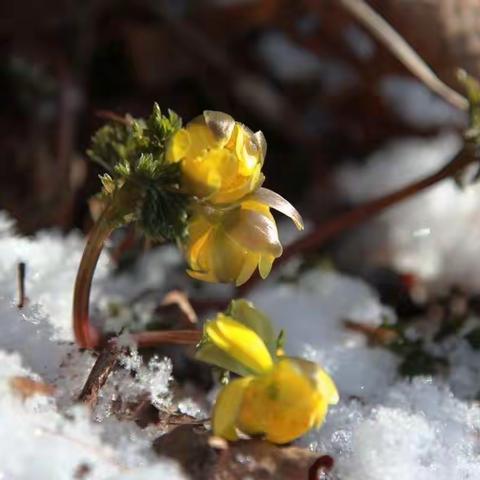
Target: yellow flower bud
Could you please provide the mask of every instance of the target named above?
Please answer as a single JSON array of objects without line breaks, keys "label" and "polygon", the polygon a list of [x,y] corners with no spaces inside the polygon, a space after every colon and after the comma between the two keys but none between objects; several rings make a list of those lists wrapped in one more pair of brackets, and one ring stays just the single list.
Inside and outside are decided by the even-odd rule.
[{"label": "yellow flower bud", "polygon": [[[329,405],[338,402],[338,394],[331,378],[319,367],[308,362],[286,357],[279,360],[271,370],[263,375],[235,380],[223,389],[216,402],[213,414],[213,432],[230,440],[238,439],[239,432],[248,435],[262,435],[271,442],[281,444],[291,442],[313,428],[318,428],[323,422]],[[322,373],[312,378],[311,373],[315,370]],[[309,367],[305,369],[305,363],[309,363]]]},{"label": "yellow flower bud", "polygon": [[273,364],[273,360],[269,351],[265,343],[255,331],[243,324],[226,315],[219,313],[215,319],[207,322],[205,326],[205,331],[208,341],[212,343],[231,358],[238,362],[243,366],[251,373],[260,374],[266,372],[272,368]]},{"label": "yellow flower bud", "polygon": [[231,302],[225,314],[219,314],[213,319],[206,322],[204,329],[204,335],[196,350],[195,357],[199,360],[215,365],[220,368],[237,374],[241,376],[264,373],[271,368],[276,357],[277,340],[269,318],[257,309],[249,302],[243,299],[238,299]]},{"label": "yellow flower bud", "polygon": [[167,162],[173,163],[181,161],[182,177],[182,188],[187,193],[209,201],[212,204],[225,204],[235,202],[257,189],[262,183],[264,178],[261,171],[266,152],[266,141],[261,131],[254,133],[225,113],[212,111],[206,111],[201,115],[193,120],[173,136],[167,148],[166,155]]},{"label": "yellow flower bud", "polygon": [[[266,278],[271,270],[273,261],[281,255],[282,249],[275,221],[270,212],[270,205],[261,201],[257,196],[267,189],[260,189],[258,192],[248,197],[238,205],[225,210],[198,208],[192,215],[189,225],[189,235],[184,248],[184,253],[190,268],[188,272],[190,276],[197,279],[210,282],[234,282],[237,286],[246,282],[251,276],[257,267],[262,278]],[[285,200],[273,192],[269,192],[283,201],[281,208],[276,205],[271,206],[289,214],[297,225],[301,225],[301,218],[293,207]]]}]

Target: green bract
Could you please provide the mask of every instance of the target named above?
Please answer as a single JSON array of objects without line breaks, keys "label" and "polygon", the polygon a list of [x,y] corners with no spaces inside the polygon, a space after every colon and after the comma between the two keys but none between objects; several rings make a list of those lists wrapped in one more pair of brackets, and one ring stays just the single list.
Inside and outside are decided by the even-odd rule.
[{"label": "green bract", "polygon": [[116,225],[137,221],[146,235],[154,239],[184,240],[187,230],[188,208],[188,198],[180,191],[181,163],[173,164],[166,162],[165,156],[166,146],[171,137],[181,128],[182,124],[180,117],[170,110],[164,116],[156,103],[148,120],[134,118],[127,116],[123,119],[111,121],[103,127],[93,136],[91,149],[87,152],[91,159],[99,164],[109,172],[100,177],[103,187],[100,197],[106,204],[115,205],[115,211],[109,215],[109,221]]}]

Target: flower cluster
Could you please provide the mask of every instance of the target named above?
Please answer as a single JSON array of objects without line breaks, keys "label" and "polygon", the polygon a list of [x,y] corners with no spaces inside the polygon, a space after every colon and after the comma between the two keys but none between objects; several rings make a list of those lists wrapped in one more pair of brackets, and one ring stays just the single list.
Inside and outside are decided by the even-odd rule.
[{"label": "flower cluster", "polygon": [[302,219],[292,205],[276,193],[261,187],[264,179],[262,171],[267,146],[262,131],[254,133],[241,123],[235,121],[231,116],[221,112],[207,111],[176,132],[167,146],[166,159],[170,164],[180,163],[181,169],[180,191],[198,200],[192,205],[190,219],[188,223],[188,239],[182,246],[189,268],[188,272],[192,277],[209,282],[230,282],[240,285],[247,281],[258,267],[262,279],[270,273],[273,261],[281,255],[282,250],[275,221],[270,212],[271,207],[290,217],[299,229],[303,228]]},{"label": "flower cluster", "polygon": [[218,314],[215,319],[208,321],[205,326],[204,337],[197,349],[196,358],[241,376],[227,384],[218,395],[214,409],[212,423],[214,434],[233,441],[246,436],[261,436],[274,443],[283,444],[294,440],[312,428],[318,428],[324,421],[329,405],[336,404],[339,398],[334,382],[324,370],[314,363],[303,359],[285,356],[282,349],[274,335],[269,319],[245,300],[235,300],[231,304],[227,312]]},{"label": "flower cluster", "polygon": [[[80,264],[75,287],[73,311],[75,338],[80,347],[93,348],[99,345],[102,335],[89,323],[88,300],[95,265],[105,240],[114,228],[135,221],[149,238],[175,240],[185,254],[191,277],[210,282],[230,282],[240,285],[247,281],[258,267],[262,279],[269,275],[274,260],[283,254],[276,224],[270,210],[275,209],[289,217],[299,229],[304,228],[301,217],[292,205],[275,192],[262,188],[266,141],[261,131],[254,133],[225,113],[207,111],[182,128],[182,121],[173,111],[164,116],[156,104],[148,120],[127,117],[105,126],[94,136],[89,155],[109,172],[101,177],[103,211],[91,233]],[[275,443],[288,443],[312,428],[322,425],[329,405],[338,402],[337,388],[326,372],[315,364],[302,359],[285,356],[281,345],[283,336],[276,337],[268,318],[243,299],[232,302],[228,310],[206,323],[203,338],[197,348],[196,357],[238,376],[222,389],[216,401],[212,421],[214,433],[232,441],[244,436],[261,436]],[[139,345],[152,345],[151,338],[176,338],[188,343],[200,333],[189,330],[173,332],[143,332],[135,337]]]}]

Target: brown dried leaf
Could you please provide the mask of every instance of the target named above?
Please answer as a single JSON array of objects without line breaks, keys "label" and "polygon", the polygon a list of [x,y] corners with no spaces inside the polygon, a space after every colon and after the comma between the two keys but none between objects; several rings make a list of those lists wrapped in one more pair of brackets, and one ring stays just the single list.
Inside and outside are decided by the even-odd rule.
[{"label": "brown dried leaf", "polygon": [[21,396],[23,400],[32,396],[35,395],[52,396],[55,392],[55,387],[51,385],[38,381],[32,379],[28,377],[22,376],[15,376],[10,378],[9,382],[10,386],[15,392]]}]

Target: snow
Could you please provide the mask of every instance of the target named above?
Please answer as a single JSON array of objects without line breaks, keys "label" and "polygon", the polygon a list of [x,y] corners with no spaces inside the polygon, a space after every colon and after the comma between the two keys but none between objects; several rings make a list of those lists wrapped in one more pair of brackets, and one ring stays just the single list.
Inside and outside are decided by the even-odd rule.
[{"label": "snow", "polygon": [[[111,408],[112,399],[120,407],[147,395],[161,411],[176,411],[201,419],[209,415],[193,391],[183,392],[177,400],[173,392],[172,363],[170,359],[154,357],[145,364],[134,349],[120,358],[122,367],[114,371],[101,391],[98,405],[91,411],[75,401],[95,360],[94,354],[79,351],[71,342],[70,323],[70,305],[74,278],[83,243],[78,233],[62,236],[55,232],[45,232],[28,239],[17,236],[7,215],[0,215],[0,313],[3,322],[0,340],[0,479],[73,480],[83,469],[88,471],[86,478],[96,480],[164,478],[180,480],[184,477],[177,464],[153,454],[150,443],[164,432],[153,424],[142,430],[134,422],[117,418]],[[442,345],[453,367],[443,378],[422,377],[409,381],[399,377],[397,369],[400,360],[386,349],[368,346],[363,335],[344,329],[344,319],[375,326],[396,320],[394,312],[379,301],[377,293],[363,281],[332,271],[315,268],[301,274],[297,281],[288,283],[270,278],[249,295],[257,306],[270,315],[277,329],[284,328],[287,333],[286,353],[305,356],[322,364],[333,376],[340,390],[341,402],[330,411],[323,428],[306,436],[300,443],[322,454],[332,455],[335,460],[335,473],[343,480],[401,480],[411,478],[422,480],[472,479],[480,476],[478,433],[480,426],[480,406],[472,400],[480,383],[480,355],[462,340]],[[102,259],[96,279],[94,306],[116,301],[125,306],[145,288],[155,288],[156,295],[172,283],[185,284],[180,257],[170,248],[163,248],[146,254],[130,272],[108,278],[110,267],[106,256]],[[425,170],[438,164],[441,151],[444,161],[458,146],[458,138],[446,135],[425,143],[415,141],[416,162],[423,162]],[[25,377],[52,385],[56,390],[52,395],[36,394],[25,397],[11,385],[13,377]],[[20,310],[16,307],[15,272],[19,260],[26,262],[28,306]],[[445,184],[435,201],[458,202],[459,211],[472,212],[475,204],[462,207],[462,195]],[[415,215],[424,215],[413,227],[426,226],[435,232],[435,225],[417,205]],[[434,241],[430,248],[439,256],[445,255],[440,243]],[[151,297],[146,296],[138,313],[152,308]],[[395,245],[404,255],[407,245],[400,243]],[[358,175],[358,181],[367,185],[369,180]],[[123,335],[120,341],[129,344],[128,336]],[[359,187],[358,197],[365,192]]]},{"label": "snow", "polygon": [[[401,272],[413,273],[425,281],[431,291],[442,291],[454,285],[463,287],[468,291],[480,291],[480,263],[471,259],[477,259],[480,253],[479,235],[480,185],[472,185],[462,190],[451,180],[446,180],[388,210],[358,230],[342,248],[341,256],[346,263],[357,264],[359,260],[370,265],[392,266]],[[456,134],[445,132],[432,138],[405,138],[392,141],[366,159],[364,164],[350,163],[341,168],[337,175],[337,184],[343,195],[355,204],[378,197],[432,173],[447,163],[460,150],[461,140]]]},{"label": "snow", "polygon": [[422,128],[449,126],[466,126],[467,116],[466,114],[450,105],[433,93],[422,83],[414,79],[397,75],[384,76],[380,82],[379,87],[380,93],[386,103],[398,116],[402,120],[413,127]]},{"label": "snow", "polygon": [[[266,312],[274,321],[275,326],[279,329],[284,329],[287,334],[287,353],[304,356],[323,365],[333,377],[341,390],[350,395],[359,395],[376,390],[387,383],[393,377],[396,367],[396,358],[384,349],[367,349],[364,338],[359,335],[353,335],[346,331],[342,322],[347,319],[378,326],[384,318],[392,315],[391,311],[380,304],[374,292],[363,282],[332,272],[321,272],[314,271],[304,275],[296,285],[283,284],[275,285],[266,285],[253,293],[250,298],[258,308]],[[374,367],[379,364],[383,365],[381,369]]]},{"label": "snow", "polygon": [[419,378],[412,382],[400,382],[391,387],[376,405],[363,405],[357,400],[350,400],[332,410],[323,429],[317,433],[310,434],[308,441],[313,449],[330,452],[337,460],[336,470],[340,478],[347,480],[362,478],[376,480],[412,478],[426,480],[473,479],[480,476],[479,448],[477,437],[480,426],[480,408],[476,405],[468,404],[454,397],[448,388],[439,385],[427,378]]},{"label": "snow", "polygon": [[[120,479],[166,478],[180,480],[184,478],[179,469],[169,461],[157,459],[151,452],[150,443],[161,432],[141,429],[132,422],[122,422],[113,417],[105,406],[113,399],[113,391],[125,401],[148,392],[155,404],[165,406],[169,401],[169,383],[171,379],[171,362],[167,359],[153,358],[148,365],[143,365],[136,354],[121,360],[129,369],[117,370],[109,379],[101,394],[99,404],[93,413],[75,401],[95,360],[91,353],[78,351],[71,341],[71,305],[73,284],[84,242],[77,233],[63,236],[56,232],[43,233],[29,239],[20,237],[13,232],[14,223],[3,213],[0,218],[0,314],[2,321],[2,334],[0,338],[0,448],[2,452],[0,466],[0,478],[7,480],[25,480],[33,478],[40,480],[75,479],[84,470],[89,480]],[[36,394],[24,396],[12,382],[15,377],[27,378],[41,383],[46,382],[56,388],[52,396]],[[16,307],[16,265],[20,260],[27,264],[26,291],[29,301],[27,306],[21,310]],[[105,256],[100,262],[94,296],[99,292],[98,283],[108,270],[108,262]],[[135,372],[134,378],[129,374]]]}]

